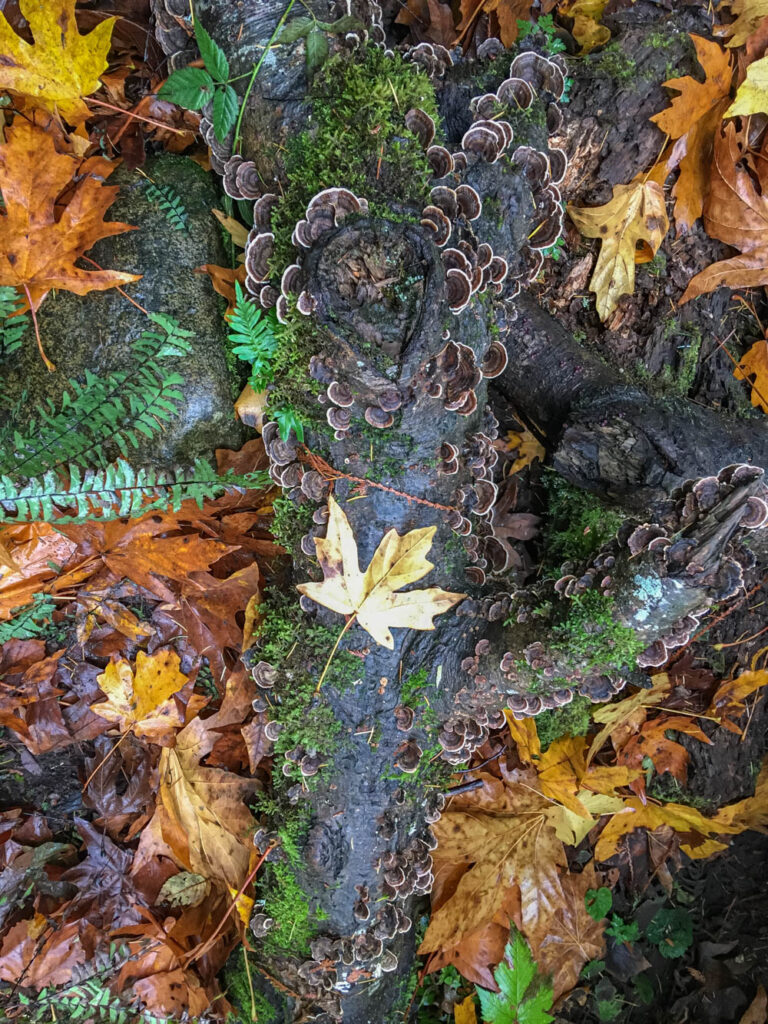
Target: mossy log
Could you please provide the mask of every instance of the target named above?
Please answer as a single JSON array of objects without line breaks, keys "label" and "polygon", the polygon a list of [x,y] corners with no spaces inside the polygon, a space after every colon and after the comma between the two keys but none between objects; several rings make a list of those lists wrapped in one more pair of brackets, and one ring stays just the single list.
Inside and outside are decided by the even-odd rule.
[{"label": "mossy log", "polygon": [[[762,470],[768,459],[765,429],[727,420],[681,401],[667,405],[622,385],[524,295],[563,224],[559,188],[566,157],[549,146],[549,134],[560,127],[563,72],[556,59],[520,56],[510,79],[510,57],[489,44],[476,62],[456,59],[438,47],[397,55],[384,50],[387,28],[374,1],[309,4],[326,23],[350,14],[361,23],[327,39],[333,56],[311,84],[306,79],[304,38],[271,48],[248,99],[239,155],[202,126],[232,198],[257,201],[246,259],[249,292],[266,307],[276,305],[284,338],[272,402],[293,404],[306,422],[305,444],[280,438],[273,423],[263,432],[273,477],[294,504],[298,524],[291,587],[271,598],[254,667],[275,748],[274,796],[265,802],[260,848],[279,838],[261,878],[263,903],[254,919],[256,977],[282,1020],[401,1021],[414,949],[414,926],[432,880],[429,825],[440,813],[449,776],[503,722],[502,707],[528,715],[566,703],[576,692],[604,701],[640,667],[663,663],[668,651],[685,643],[711,604],[735,593],[751,560],[741,538],[767,518]],[[378,646],[357,625],[348,631],[320,694],[314,687],[341,625],[339,617],[298,597],[293,584],[320,578],[312,539],[324,531],[330,485],[352,525],[364,567],[386,532],[436,526],[429,583],[470,595],[456,611],[437,618],[434,632],[397,631],[394,651]],[[492,405],[510,399],[546,431],[557,469],[575,484],[622,503],[637,518],[587,564],[525,588],[508,513],[495,476],[498,423]],[[195,11],[242,74],[262,52],[286,6],[281,0],[246,4],[200,0]]]}]

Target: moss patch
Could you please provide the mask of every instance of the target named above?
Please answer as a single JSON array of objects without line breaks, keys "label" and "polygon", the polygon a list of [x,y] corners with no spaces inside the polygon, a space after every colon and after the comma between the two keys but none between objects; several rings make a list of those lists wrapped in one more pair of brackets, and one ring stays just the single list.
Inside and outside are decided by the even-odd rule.
[{"label": "moss patch", "polygon": [[566,560],[584,561],[597,552],[618,530],[624,518],[619,512],[606,507],[594,496],[570,485],[556,474],[547,474],[544,479],[548,497],[548,524],[544,540],[543,561],[547,569],[556,570]]},{"label": "moss patch", "polygon": [[428,195],[431,170],[417,138],[404,125],[404,116],[413,106],[425,110],[437,123],[437,108],[433,89],[426,75],[396,54],[390,58],[377,48],[369,47],[362,56],[339,55],[329,60],[315,79],[310,96],[312,111],[310,127],[289,143],[285,164],[289,187],[273,218],[275,245],[273,268],[279,272],[290,262],[292,250],[290,239],[295,224],[303,215],[309,199],[324,188],[342,185],[366,197],[375,216],[378,206],[392,220],[389,197],[396,195],[403,206],[412,203],[419,209]]},{"label": "moss patch", "polygon": [[541,712],[536,718],[536,725],[542,752],[546,750],[554,741],[564,736],[581,736],[586,735],[592,722],[591,709],[592,705],[587,697],[576,696],[571,703],[559,709]]},{"label": "moss patch", "polygon": [[597,669],[604,667],[620,667],[625,664],[632,665],[637,655],[647,644],[639,638],[634,630],[615,621],[613,600],[594,591],[571,599],[571,608],[565,622],[553,629],[554,639],[552,650],[562,652],[581,665]]}]

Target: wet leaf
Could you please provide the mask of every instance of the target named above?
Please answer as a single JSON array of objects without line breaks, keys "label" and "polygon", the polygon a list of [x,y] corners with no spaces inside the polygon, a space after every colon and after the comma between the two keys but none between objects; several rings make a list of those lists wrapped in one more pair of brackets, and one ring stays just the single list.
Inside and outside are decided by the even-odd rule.
[{"label": "wet leaf", "polygon": [[149,656],[140,650],[136,657],[135,674],[129,662],[122,659],[112,661],[97,679],[99,686],[108,699],[106,703],[92,705],[93,712],[116,725],[120,732],[132,731],[137,737],[143,737],[154,743],[171,743],[175,731],[183,726],[183,717],[173,697],[187,682],[189,678],[180,671],[180,660],[175,651],[163,650]]},{"label": "wet leaf", "polygon": [[357,622],[381,645],[391,650],[395,646],[390,627],[432,630],[434,616],[446,612],[467,595],[447,592],[439,588],[396,593],[403,587],[426,576],[435,566],[424,557],[431,548],[436,526],[413,530],[401,537],[394,529],[389,531],[381,541],[365,573],[360,573],[357,546],[348,519],[332,495],[328,501],[330,513],[326,538],[314,538],[317,555],[325,577],[323,582],[301,584],[296,589],[316,602],[340,614],[356,616]]},{"label": "wet leaf", "polygon": [[75,16],[75,0],[20,0],[19,8],[28,22],[34,41],[32,46],[14,32],[4,15],[0,11],[0,51],[4,55],[0,67],[0,88],[25,95],[54,113],[60,114],[73,125],[89,117],[88,107],[81,99],[99,89],[99,77],[106,69],[114,18],[106,18],[87,35],[79,35]]},{"label": "wet leaf", "polygon": [[600,861],[606,860],[617,852],[618,844],[622,837],[637,828],[645,828],[651,831],[663,825],[668,825],[683,838],[682,848],[693,860],[709,856],[715,851],[724,849],[728,846],[715,837],[719,834],[741,830],[715,818],[707,818],[693,807],[674,803],[666,803],[660,806],[653,803],[644,804],[638,797],[625,801],[624,810],[613,815],[605,826],[595,847],[595,858]]},{"label": "wet leaf", "polygon": [[666,212],[663,190],[656,182],[639,177],[629,184],[614,186],[612,199],[604,205],[591,208],[578,208],[568,205],[569,215],[581,233],[588,237],[601,239],[601,249],[590,284],[590,290],[596,294],[596,305],[599,316],[604,322],[614,312],[621,296],[634,293],[635,263],[648,261],[656,253],[666,234],[669,224]]},{"label": "wet leaf", "polygon": [[207,879],[200,875],[188,872],[179,872],[168,879],[163,885],[155,902],[159,904],[166,903],[173,907],[198,906],[207,896],[210,890],[210,884]]},{"label": "wet leaf", "polygon": [[679,168],[679,175],[671,193],[675,199],[674,217],[679,230],[689,230],[702,213],[705,198],[709,188],[714,136],[729,100],[732,75],[730,55],[717,44],[699,36],[691,34],[699,62],[705,73],[705,80],[701,82],[691,76],[669,79],[662,84],[679,94],[672,99],[669,107],[649,119],[673,140],[677,140],[666,163],[667,172]]},{"label": "wet leaf", "polygon": [[558,6],[559,13],[573,19],[571,33],[579,45],[581,53],[588,53],[597,47],[604,46],[611,38],[610,29],[599,23],[609,0],[567,0]]},{"label": "wet leaf", "polygon": [[768,825],[768,761],[764,761],[756,782],[754,795],[736,803],[725,806],[718,811],[713,820],[720,826],[724,826],[738,832],[748,829],[757,829],[765,832]]},{"label": "wet leaf", "polygon": [[543,461],[546,457],[546,450],[537,439],[526,427],[521,432],[509,431],[506,436],[506,446],[508,450],[515,453],[517,457],[509,470],[509,475],[516,474],[536,460]]},{"label": "wet leaf", "polygon": [[[18,117],[6,132],[7,143],[0,147],[0,170],[5,211],[0,220],[0,284],[28,290],[32,307],[36,309],[51,289],[56,288],[82,295],[95,290],[100,291],[139,280],[137,275],[108,270],[84,270],[75,262],[100,239],[131,230],[131,226],[120,222],[107,223],[102,218],[116,197],[117,189],[101,184],[116,166],[102,157],[94,157],[82,164],[75,158],[56,152],[52,135]],[[60,216],[54,209],[61,194],[77,172],[82,176]]]}]

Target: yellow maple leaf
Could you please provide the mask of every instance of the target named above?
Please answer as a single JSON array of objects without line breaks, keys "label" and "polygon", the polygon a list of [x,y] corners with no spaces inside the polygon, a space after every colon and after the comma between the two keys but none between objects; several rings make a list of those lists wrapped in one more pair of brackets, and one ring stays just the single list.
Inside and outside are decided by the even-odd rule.
[{"label": "yellow maple leaf", "polygon": [[605,321],[617,307],[620,297],[634,291],[635,263],[646,262],[655,255],[665,236],[669,226],[663,191],[660,185],[653,181],[638,177],[629,184],[614,186],[612,199],[606,204],[591,208],[578,208],[568,205],[568,214],[584,236],[601,239],[601,249],[589,287],[596,295],[596,307],[601,320]]},{"label": "yellow maple leaf", "polygon": [[650,832],[663,825],[668,825],[684,839],[680,847],[691,859],[703,859],[715,852],[727,848],[726,844],[715,838],[719,834],[740,832],[741,828],[716,817],[708,818],[692,807],[671,802],[659,805],[650,802],[645,803],[639,798],[625,799],[623,810],[613,815],[605,826],[595,847],[595,859],[599,861],[606,860],[616,852],[618,843],[623,836],[638,828],[645,828]]},{"label": "yellow maple leaf", "polygon": [[517,458],[509,470],[510,475],[515,474],[529,465],[536,459],[542,461],[546,456],[546,450],[528,428],[523,428],[521,432],[511,431],[507,432],[506,443],[508,450],[517,453]]},{"label": "yellow maple leaf", "polygon": [[723,3],[723,7],[729,7],[735,18],[733,22],[719,29],[719,34],[730,36],[727,46],[732,48],[742,46],[756,30],[764,18],[768,16],[768,0],[732,0],[728,3]]},{"label": "yellow maple leaf", "polygon": [[112,30],[116,18],[107,18],[85,36],[78,32],[75,16],[75,0],[19,0],[20,11],[29,23],[35,44],[29,44],[14,32],[4,15],[0,12],[0,53],[4,54],[0,66],[0,88],[27,96],[54,113],[59,113],[71,124],[77,124],[89,117],[89,110],[81,98],[94,92],[99,86],[99,78],[106,68]]},{"label": "yellow maple leaf", "polygon": [[753,378],[750,382],[752,387],[751,398],[752,405],[759,408],[768,414],[768,340],[758,340],[744,355],[734,371],[734,377],[739,380],[749,380]]},{"label": "yellow maple leaf", "polygon": [[747,67],[745,80],[739,87],[733,102],[725,112],[724,117],[747,116],[759,113],[768,112],[768,56],[755,61]]},{"label": "yellow maple leaf", "polygon": [[91,709],[95,714],[115,724],[122,733],[130,731],[155,743],[168,742],[174,731],[183,725],[183,719],[172,697],[188,682],[188,677],[181,672],[179,656],[172,650],[162,650],[148,656],[142,651],[137,652],[135,674],[129,662],[122,659],[110,663],[97,679],[100,688],[107,698],[107,702],[93,705]]},{"label": "yellow maple leaf", "polygon": [[753,829],[765,832],[768,825],[768,758],[763,763],[761,770],[756,782],[755,791],[753,796],[721,808],[713,819],[721,826],[738,831]]},{"label": "yellow maple leaf", "polygon": [[477,1024],[477,1020],[475,1004],[475,999],[473,995],[469,995],[460,1003],[454,1004],[454,1024]]},{"label": "yellow maple leaf", "polygon": [[381,646],[393,649],[394,642],[390,629],[396,627],[430,630],[434,629],[433,616],[443,613],[465,598],[465,594],[449,593],[437,587],[403,593],[396,593],[403,587],[426,576],[435,566],[425,558],[431,547],[436,526],[414,529],[401,537],[393,528],[382,539],[365,573],[360,572],[357,545],[349,521],[332,495],[329,499],[330,513],[326,538],[314,538],[317,556],[324,573],[324,582],[300,584],[297,588],[305,596],[334,611],[351,617],[347,626],[356,620]]}]

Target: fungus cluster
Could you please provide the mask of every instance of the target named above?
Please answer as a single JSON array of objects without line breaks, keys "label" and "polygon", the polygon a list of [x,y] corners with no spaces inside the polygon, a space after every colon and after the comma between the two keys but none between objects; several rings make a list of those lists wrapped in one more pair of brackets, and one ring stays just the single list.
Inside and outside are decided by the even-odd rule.
[{"label": "fungus cluster", "polygon": [[404,60],[411,62],[421,67],[430,78],[442,77],[449,67],[453,66],[453,59],[449,50],[439,43],[422,42],[406,49],[403,55]]},{"label": "fungus cluster", "polygon": [[193,35],[187,0],[158,0],[153,4],[154,26],[154,34],[163,52],[167,56],[169,72],[188,65],[197,55],[197,47]]},{"label": "fungus cluster", "polygon": [[[489,730],[502,728],[505,723],[504,713],[499,710],[493,711],[479,707],[471,716],[467,714],[454,714],[444,722],[438,734],[438,741],[442,749],[442,758],[453,766],[463,763],[488,739]],[[477,653],[474,658],[463,659],[462,667],[466,671],[478,666],[478,658]],[[481,646],[490,642],[481,640],[476,648]]]}]

